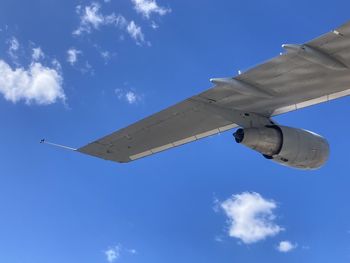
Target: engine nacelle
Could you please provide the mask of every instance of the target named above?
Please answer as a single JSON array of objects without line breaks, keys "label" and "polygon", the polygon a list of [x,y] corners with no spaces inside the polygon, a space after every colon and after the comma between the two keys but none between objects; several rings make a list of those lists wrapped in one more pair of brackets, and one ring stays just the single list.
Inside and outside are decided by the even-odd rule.
[{"label": "engine nacelle", "polygon": [[265,158],[270,159],[286,166],[302,169],[316,169],[321,167],[328,160],[329,154],[329,145],[326,139],[317,134],[305,130],[282,126],[275,126],[256,128],[238,129],[234,135],[236,142],[244,145],[262,154]]}]

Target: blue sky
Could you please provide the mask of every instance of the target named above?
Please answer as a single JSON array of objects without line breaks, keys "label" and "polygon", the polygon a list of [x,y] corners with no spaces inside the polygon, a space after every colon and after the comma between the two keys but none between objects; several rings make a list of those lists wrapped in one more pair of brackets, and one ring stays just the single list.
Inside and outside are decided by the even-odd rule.
[{"label": "blue sky", "polygon": [[[350,19],[348,1],[290,1],[177,1],[115,0],[77,1],[37,0],[32,1],[4,0],[0,3],[0,107],[1,114],[0,181],[0,262],[62,263],[77,262],[231,262],[350,262],[349,159],[349,123],[345,121],[349,113],[349,97],[277,117],[277,121],[285,125],[312,130],[326,137],[331,144],[331,158],[321,170],[308,172],[290,169],[269,162],[254,152],[234,143],[231,131],[128,164],[118,164],[38,144],[41,137],[76,148],[210,87],[209,78],[236,75],[238,70],[244,70],[278,54],[283,43],[302,43],[331,30]],[[254,207],[242,214],[236,211],[244,205]],[[248,233],[249,227],[261,223],[255,234]],[[259,212],[263,217],[253,218]]]}]

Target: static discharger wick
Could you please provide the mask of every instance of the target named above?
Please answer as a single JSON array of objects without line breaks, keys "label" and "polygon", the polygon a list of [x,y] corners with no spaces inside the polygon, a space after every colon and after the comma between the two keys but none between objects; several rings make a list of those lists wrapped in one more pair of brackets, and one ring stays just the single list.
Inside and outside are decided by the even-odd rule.
[{"label": "static discharger wick", "polygon": [[67,149],[65,150],[77,151],[77,149],[70,147],[54,143],[46,141],[47,140],[43,139],[39,142],[42,144],[46,144],[60,148]]}]

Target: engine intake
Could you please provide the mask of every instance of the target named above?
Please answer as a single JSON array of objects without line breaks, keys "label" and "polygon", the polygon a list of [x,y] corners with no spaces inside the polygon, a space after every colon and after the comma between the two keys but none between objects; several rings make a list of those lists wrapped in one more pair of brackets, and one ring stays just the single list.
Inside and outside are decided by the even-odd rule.
[{"label": "engine intake", "polygon": [[233,134],[237,143],[240,143],[262,154],[266,158],[287,166],[302,169],[316,169],[321,167],[327,160],[329,156],[329,145],[326,139],[317,134],[305,130],[282,126],[273,126],[255,128],[239,129]]}]

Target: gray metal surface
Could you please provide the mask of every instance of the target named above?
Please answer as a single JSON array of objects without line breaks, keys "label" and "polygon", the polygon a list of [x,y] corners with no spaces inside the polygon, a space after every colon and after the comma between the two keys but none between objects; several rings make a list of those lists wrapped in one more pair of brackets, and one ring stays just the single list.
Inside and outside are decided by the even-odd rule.
[{"label": "gray metal surface", "polygon": [[[269,117],[295,110],[341,97],[350,95],[350,22],[333,31],[304,44],[312,51],[305,55],[294,52],[287,52],[253,68],[234,78],[241,83],[239,87],[233,86],[236,81],[222,81],[212,88],[138,122],[91,143],[78,149],[79,152],[105,159],[120,162],[128,162],[177,146],[190,142],[240,126],[246,126],[246,119],[262,116],[262,123],[264,118],[268,121]],[[345,67],[330,67],[330,62],[338,61]],[[230,109],[233,113],[232,117],[228,119],[227,114]],[[319,57],[309,58],[320,53]],[[221,115],[218,109],[223,109]]]}]

